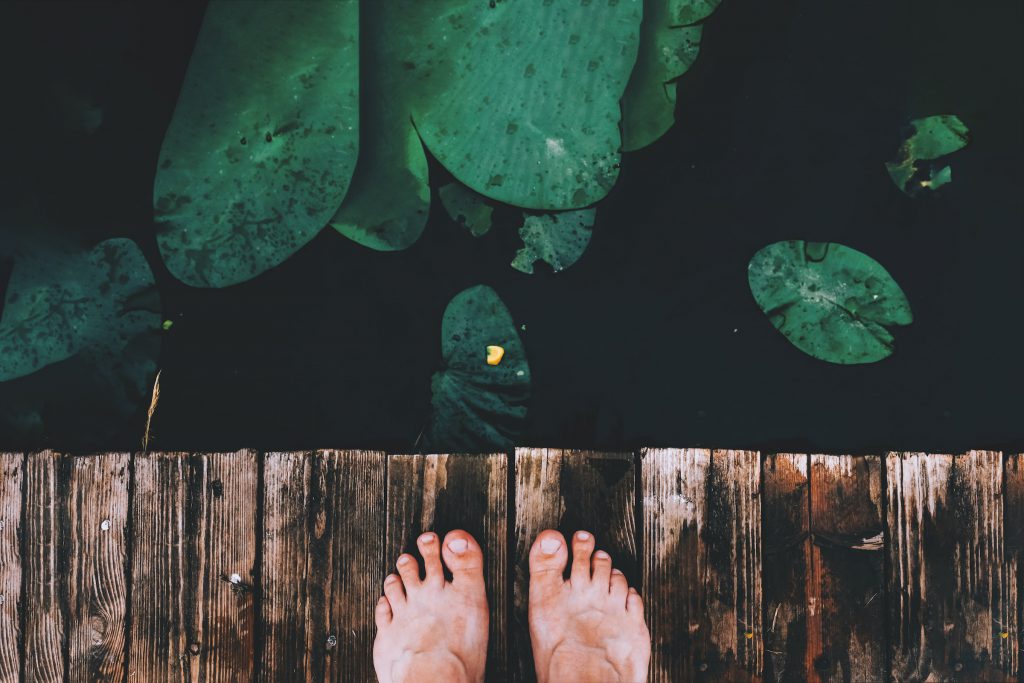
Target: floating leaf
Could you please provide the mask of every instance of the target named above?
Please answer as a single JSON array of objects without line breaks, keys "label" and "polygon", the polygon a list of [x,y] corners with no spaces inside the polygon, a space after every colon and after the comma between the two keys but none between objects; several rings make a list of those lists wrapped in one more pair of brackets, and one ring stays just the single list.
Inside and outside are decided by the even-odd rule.
[{"label": "floating leaf", "polygon": [[544,2],[486,2],[478,0],[449,0],[443,3],[406,2],[401,3],[410,19],[392,31],[395,40],[419,41],[409,47],[413,120],[428,150],[462,183],[487,197],[520,207],[545,210],[573,209],[589,205],[604,197],[617,178],[620,149],[620,101],[636,58],[641,11],[641,0],[592,3],[575,0],[548,0]]},{"label": "floating leaf", "polygon": [[458,182],[453,182],[440,188],[438,194],[444,207],[451,218],[466,227],[475,238],[487,233],[492,225],[492,219],[493,207],[488,204],[486,198],[470,190]]},{"label": "floating leaf", "polygon": [[793,240],[774,243],[763,248],[754,255],[748,266],[748,281],[755,300],[771,321],[796,347],[815,358],[839,364],[871,363],[886,358],[893,352],[893,338],[888,328],[912,323],[912,315],[909,303],[901,289],[884,268],[869,256],[844,245]]},{"label": "floating leaf", "polygon": [[158,293],[149,267],[135,243],[126,239],[110,239],[87,251],[40,246],[19,256],[11,273],[0,325],[0,433],[39,437],[50,416],[62,411],[61,420],[74,422],[76,438],[87,439],[92,434],[125,427],[124,416],[141,410],[156,366],[161,322]]},{"label": "floating leaf", "polygon": [[534,261],[541,260],[549,264],[554,272],[558,272],[574,264],[582,255],[589,243],[596,214],[596,209],[591,208],[574,211],[527,215],[523,225],[519,230],[519,234],[524,243],[524,247],[519,249],[511,265],[517,270],[531,275],[534,271]]},{"label": "floating leaf", "polygon": [[155,217],[161,253],[171,273],[193,286],[221,287],[245,281],[285,260],[317,234],[335,213],[346,194],[355,165],[358,145],[358,1],[354,0],[323,2],[272,2],[264,0],[213,0],[208,6],[175,111],[161,148],[154,190]]},{"label": "floating leaf", "polygon": [[938,159],[961,149],[969,142],[969,131],[965,124],[955,115],[936,115],[910,121],[913,132],[903,143],[899,150],[897,160],[885,163],[887,170],[892,180],[902,192],[912,196],[922,189],[934,190],[950,182],[952,178],[952,170],[947,166],[934,166],[918,162]]},{"label": "floating leaf", "polygon": [[[432,414],[424,436],[426,449],[444,452],[502,450],[513,446],[524,425],[530,391],[530,372],[525,353],[509,311],[492,288],[480,285],[470,288],[456,295],[447,306],[442,321],[442,344],[443,368],[432,377]],[[488,364],[488,349],[498,345],[505,351],[499,365]]]},{"label": "floating leaf", "polygon": [[645,0],[637,61],[622,99],[623,150],[630,151],[640,149],[660,138],[674,123],[677,81],[692,65],[698,56],[702,30],[701,26],[692,24],[703,19],[717,7],[719,1],[707,2],[700,0]]}]

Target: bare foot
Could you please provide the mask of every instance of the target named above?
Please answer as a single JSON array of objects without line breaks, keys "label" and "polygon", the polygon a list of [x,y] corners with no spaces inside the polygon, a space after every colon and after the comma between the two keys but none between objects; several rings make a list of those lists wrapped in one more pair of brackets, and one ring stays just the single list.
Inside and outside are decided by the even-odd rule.
[{"label": "bare foot", "polygon": [[[474,683],[483,681],[486,659],[489,615],[483,578],[483,556],[479,546],[469,533],[454,529],[444,538],[443,549],[439,548],[438,537],[432,532],[423,534],[416,542],[424,561],[426,578],[421,580],[419,566],[413,555],[403,554],[397,559],[398,575],[390,574],[385,578],[384,593],[376,606],[375,619],[378,630],[373,649],[374,666],[380,683],[407,683],[416,681]],[[450,583],[445,580],[441,560],[442,553],[445,564],[454,577]]]},{"label": "bare foot", "polygon": [[539,534],[530,551],[530,573],[528,618],[538,683],[570,681],[582,683],[639,683],[646,680],[650,656],[650,635],[644,620],[642,600],[620,571],[612,568],[611,556],[601,550],[594,554],[594,536],[581,530],[573,538],[573,559],[569,581],[562,580],[569,552],[564,538],[558,531],[546,530]]}]

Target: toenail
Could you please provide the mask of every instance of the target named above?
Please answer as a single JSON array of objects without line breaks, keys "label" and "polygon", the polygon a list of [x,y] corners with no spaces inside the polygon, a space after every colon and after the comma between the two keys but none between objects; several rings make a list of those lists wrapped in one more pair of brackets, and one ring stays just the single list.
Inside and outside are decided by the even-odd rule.
[{"label": "toenail", "polygon": [[577,539],[583,541],[587,540],[592,536],[588,532],[584,531],[579,531],[575,534]]},{"label": "toenail", "polygon": [[410,561],[410,557],[408,556],[402,555],[404,556],[399,557],[397,561],[397,564],[402,565],[406,564]]},{"label": "toenail", "polygon": [[434,542],[435,538],[434,534],[430,533],[427,533],[420,536],[419,540],[421,543],[428,544]]},{"label": "toenail", "polygon": [[612,571],[613,574],[622,574],[621,570],[620,570],[617,568],[613,568]]},{"label": "toenail", "polygon": [[543,539],[540,544],[542,552],[549,554],[553,554],[561,547],[561,543],[558,539],[552,538]]},{"label": "toenail", "polygon": [[603,559],[610,559],[610,556],[606,552],[602,550],[597,550],[594,555],[596,558]]},{"label": "toenail", "polygon": [[465,552],[468,548],[468,541],[465,539],[458,538],[450,541],[448,544],[449,549],[456,553],[460,554]]},{"label": "toenail", "polygon": [[386,583],[392,583],[398,580],[398,577],[392,574],[386,577],[385,582]]}]

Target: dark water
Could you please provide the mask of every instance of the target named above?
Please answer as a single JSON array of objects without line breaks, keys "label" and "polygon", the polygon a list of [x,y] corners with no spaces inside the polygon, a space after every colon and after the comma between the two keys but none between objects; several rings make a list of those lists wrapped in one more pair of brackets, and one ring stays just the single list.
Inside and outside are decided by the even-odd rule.
[{"label": "dark water", "polygon": [[[411,448],[429,413],[429,380],[440,359],[440,316],[453,294],[478,282],[494,286],[521,324],[535,383],[525,444],[610,448],[699,445],[849,452],[885,448],[955,450],[970,447],[1024,448],[1024,295],[1022,209],[1022,4],[1017,0],[868,2],[726,0],[706,24],[699,61],[680,83],[677,125],[651,148],[624,156],[619,183],[599,210],[593,241],[581,262],[563,273],[528,276],[507,267],[519,243],[512,230],[496,230],[475,241],[449,219],[436,200],[424,237],[408,251],[386,254],[366,250],[327,229],[285,264],[245,284],[221,290],[193,290],[172,279],[159,259],[152,231],[151,194],[157,155],[201,20],[202,3],[5,3],[4,190],[7,206],[33,203],[87,242],[127,235],[141,243],[159,282],[166,317],[175,323],[162,344],[162,395],[153,426],[155,447],[173,449],[348,447]],[[802,355],[771,327],[747,289],[746,263],[758,248],[783,238],[841,242],[876,257],[900,283],[914,308],[914,325],[898,330],[895,356],[869,366],[836,366]],[[896,190],[884,171],[908,119],[939,113],[957,113],[972,130],[972,143],[954,158],[954,181],[938,196],[911,200]],[[93,97],[103,110],[103,124],[92,136],[66,137],[51,93],[56,82]],[[134,447],[142,430],[134,421],[105,447]],[[85,449],[79,434],[54,432],[44,445]],[[434,189],[445,176],[435,163],[431,170]],[[0,265],[0,288],[11,270]]]}]

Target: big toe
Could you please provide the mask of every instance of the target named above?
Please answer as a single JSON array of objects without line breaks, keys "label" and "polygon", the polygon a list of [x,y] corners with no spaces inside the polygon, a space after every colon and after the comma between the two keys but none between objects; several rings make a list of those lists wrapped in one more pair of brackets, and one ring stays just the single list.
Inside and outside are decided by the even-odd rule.
[{"label": "big toe", "polygon": [[530,592],[541,591],[545,592],[559,588],[564,584],[563,574],[567,563],[568,551],[564,536],[558,531],[549,529],[541,532],[536,538],[531,548],[529,557],[530,579]]},{"label": "big toe", "polygon": [[467,587],[471,589],[484,588],[483,569],[484,560],[482,550],[471,534],[462,530],[452,530],[445,536],[442,549],[443,559],[453,578],[452,583],[459,588]]}]

